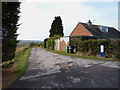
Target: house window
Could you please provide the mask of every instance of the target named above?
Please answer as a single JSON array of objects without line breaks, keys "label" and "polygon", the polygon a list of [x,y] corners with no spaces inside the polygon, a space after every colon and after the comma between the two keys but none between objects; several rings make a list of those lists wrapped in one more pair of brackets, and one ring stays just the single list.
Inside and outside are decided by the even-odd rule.
[{"label": "house window", "polygon": [[108,27],[102,26],[100,26],[99,29],[103,32],[108,32]]}]

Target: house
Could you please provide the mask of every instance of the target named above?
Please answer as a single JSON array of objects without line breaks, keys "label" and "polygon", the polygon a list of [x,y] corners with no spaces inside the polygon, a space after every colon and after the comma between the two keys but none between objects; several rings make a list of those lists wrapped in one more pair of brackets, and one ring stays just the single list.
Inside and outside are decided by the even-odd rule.
[{"label": "house", "polygon": [[120,39],[120,32],[113,27],[111,27],[100,25],[96,25],[92,24],[92,23],[90,20],[86,23],[79,22],[72,32],[71,32],[70,36],[60,37],[60,38],[55,40],[54,50],[60,51],[64,51],[66,50],[66,46],[69,46],[69,42],[70,40],[81,39],[85,40],[94,39],[105,39],[109,38],[109,39],[113,38],[117,38]]},{"label": "house", "polygon": [[70,37],[70,40],[77,39],[86,39],[84,40],[89,39],[98,39],[113,38],[120,38],[120,32],[113,27],[111,27],[100,25],[96,25],[92,24],[92,23],[90,20],[86,23],[79,22],[72,32],[71,33],[69,37]]},{"label": "house", "polygon": [[68,47],[69,45],[69,37],[67,36],[63,37],[59,37],[61,38],[55,40],[54,50],[61,51],[65,51],[67,45]]}]

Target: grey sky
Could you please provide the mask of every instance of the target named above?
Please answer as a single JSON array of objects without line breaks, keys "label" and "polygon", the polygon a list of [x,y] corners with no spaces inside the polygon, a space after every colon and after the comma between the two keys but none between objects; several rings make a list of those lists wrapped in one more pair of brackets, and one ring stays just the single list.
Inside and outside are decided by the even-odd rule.
[{"label": "grey sky", "polygon": [[85,23],[90,19],[93,23],[94,24],[109,26],[114,27],[117,29],[118,29],[118,3],[116,2],[80,2],[76,1],[78,2],[23,2],[21,5],[21,11],[19,23],[23,23],[22,24],[19,28],[18,33],[17,31],[18,35],[19,33],[18,40],[22,39],[23,40],[43,40],[49,36],[49,31],[51,27],[52,21],[53,21],[55,16],[61,16],[62,21],[64,29],[64,32],[65,36],[68,36],[72,31],[74,29],[78,22],[85,22]]}]

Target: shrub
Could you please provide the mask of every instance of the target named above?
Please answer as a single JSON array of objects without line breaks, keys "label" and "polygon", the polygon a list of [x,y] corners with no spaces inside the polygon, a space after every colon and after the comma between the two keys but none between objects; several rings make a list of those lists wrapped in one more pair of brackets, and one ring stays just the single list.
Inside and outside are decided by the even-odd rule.
[{"label": "shrub", "polygon": [[54,49],[55,39],[61,38],[60,37],[60,35],[54,35],[53,37],[45,39],[44,42],[44,48],[52,49],[53,50]]},{"label": "shrub", "polygon": [[73,40],[75,41],[71,40],[70,43],[71,46],[77,46],[77,51],[81,52],[86,53],[89,55],[94,55],[95,56],[99,55],[100,51],[100,45],[104,45],[105,46],[104,51],[105,49],[105,57],[110,58],[115,58],[120,59],[120,41],[118,40]]},{"label": "shrub", "polygon": [[47,38],[45,39],[44,40],[43,45],[45,49],[46,47],[46,41],[49,39]]}]

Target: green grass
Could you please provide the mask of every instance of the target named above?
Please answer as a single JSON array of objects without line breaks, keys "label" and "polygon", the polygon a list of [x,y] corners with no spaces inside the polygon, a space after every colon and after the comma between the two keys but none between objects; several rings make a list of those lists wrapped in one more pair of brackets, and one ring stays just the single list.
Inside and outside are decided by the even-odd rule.
[{"label": "green grass", "polygon": [[24,73],[27,66],[28,56],[29,58],[31,48],[26,48],[26,49],[14,58],[14,63],[12,67],[8,68],[3,70],[4,74],[3,72],[3,82],[2,80],[3,84],[2,82],[3,88],[7,88],[14,82],[19,79],[22,74]]},{"label": "green grass", "polygon": [[14,67],[13,66],[14,71],[13,72],[17,74],[21,74],[20,75],[25,71],[27,65],[27,61],[29,56],[30,48],[28,48],[24,50],[21,54],[16,57],[15,58],[15,62],[16,60]]},{"label": "green grass", "polygon": [[101,60],[105,60],[109,61],[107,60],[112,61],[116,61],[118,59],[108,58],[102,58],[98,56],[93,56],[81,55],[79,53],[79,55],[67,53],[64,51],[60,51],[50,50],[45,48],[46,50],[51,52],[63,55],[75,57],[80,58],[92,59]]}]

